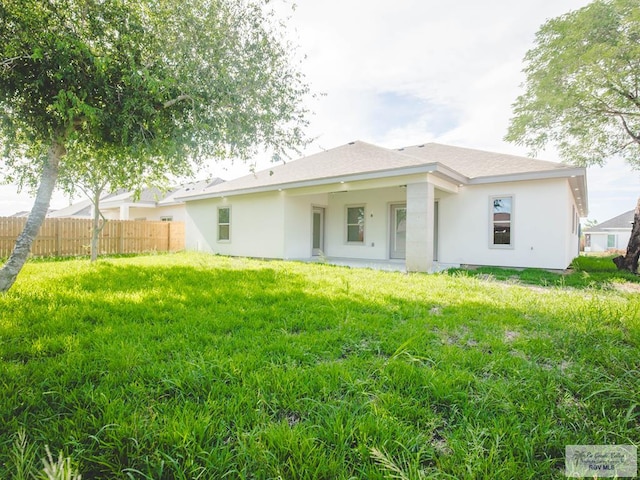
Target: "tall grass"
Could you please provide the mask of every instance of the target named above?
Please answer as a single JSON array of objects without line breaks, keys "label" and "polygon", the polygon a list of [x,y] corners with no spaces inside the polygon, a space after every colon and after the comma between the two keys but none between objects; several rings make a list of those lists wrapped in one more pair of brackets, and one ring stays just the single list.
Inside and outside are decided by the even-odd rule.
[{"label": "tall grass", "polygon": [[[466,274],[414,275],[282,262],[266,262],[191,254],[106,259],[92,265],[85,260],[29,263],[14,289],[0,299],[0,478],[23,478],[40,473],[47,450],[64,453],[82,478],[194,479],[225,478],[563,478],[565,444],[638,444],[640,439],[640,301],[637,294],[602,288],[534,288]],[[15,455],[18,432],[28,437],[22,457]]]}]

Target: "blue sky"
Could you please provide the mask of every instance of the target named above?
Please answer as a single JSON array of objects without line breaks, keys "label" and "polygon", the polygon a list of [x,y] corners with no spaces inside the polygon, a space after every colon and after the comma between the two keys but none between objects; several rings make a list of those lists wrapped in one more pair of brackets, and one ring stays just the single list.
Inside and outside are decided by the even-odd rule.
[{"label": "blue sky", "polygon": [[[392,148],[428,142],[434,142],[526,156],[526,150],[503,141],[511,114],[511,105],[520,92],[522,59],[533,43],[535,33],[546,20],[586,5],[588,0],[454,0],[447,2],[436,0],[334,0],[313,1],[301,0],[296,8],[280,0],[279,9],[283,16],[288,16],[288,35],[300,47],[296,55],[306,57],[301,65],[314,92],[324,94],[309,102],[309,108],[314,112],[308,134],[316,139],[304,153],[313,153],[355,140],[361,140]],[[640,173],[631,171],[622,161],[612,160],[603,168],[589,168],[588,175],[590,218],[602,221],[635,207],[640,190]],[[0,215],[30,209],[32,201],[27,197],[16,195],[14,187],[0,187]],[[249,173],[250,164],[213,164],[202,176],[211,174],[228,179]],[[270,166],[270,155],[262,155],[253,160],[258,170]],[[554,161],[559,160],[551,149],[538,155],[542,159]],[[51,206],[62,207],[69,201],[57,194]]]}]

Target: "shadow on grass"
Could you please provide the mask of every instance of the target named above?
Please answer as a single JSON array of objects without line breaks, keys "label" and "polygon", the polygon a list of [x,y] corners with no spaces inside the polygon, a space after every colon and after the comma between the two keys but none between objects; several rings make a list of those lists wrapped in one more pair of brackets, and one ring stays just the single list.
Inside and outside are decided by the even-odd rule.
[{"label": "shadow on grass", "polygon": [[[220,478],[224,476],[247,478],[385,478],[389,474],[370,456],[371,448],[383,449],[393,458],[406,460],[408,471],[442,472],[455,476],[468,474],[519,477],[554,472],[566,443],[604,443],[598,433],[618,428],[621,435],[637,436],[637,413],[630,400],[637,397],[638,382],[616,380],[617,372],[631,370],[639,347],[617,329],[619,311],[602,309],[597,319],[582,309],[582,320],[544,308],[532,308],[538,300],[522,303],[496,301],[492,287],[445,276],[411,276],[319,266],[203,258],[202,265],[171,265],[118,262],[51,264],[45,279],[29,281],[1,299],[0,390],[0,478],[10,476],[12,435],[23,427],[39,447],[47,443],[77,460],[84,478]],[[593,322],[588,329],[573,328],[580,322]]]}]

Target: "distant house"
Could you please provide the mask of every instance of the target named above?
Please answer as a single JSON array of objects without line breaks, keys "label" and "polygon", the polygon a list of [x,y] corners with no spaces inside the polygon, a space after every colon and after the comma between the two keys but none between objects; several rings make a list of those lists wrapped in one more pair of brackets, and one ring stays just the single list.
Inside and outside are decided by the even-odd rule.
[{"label": "distant house", "polygon": [[630,238],[634,216],[634,210],[630,210],[590,228],[584,230],[585,240],[585,252],[605,252],[611,250],[626,250]]},{"label": "distant house", "polygon": [[564,269],[579,252],[579,217],[587,215],[586,169],[546,161],[432,143],[393,150],[358,141],[243,177],[176,197],[186,203],[186,248],[227,255],[304,260],[319,258],[401,262],[408,271],[431,271],[440,264],[453,265],[463,264]]},{"label": "distant house", "polygon": [[[219,178],[209,180],[194,182],[171,188],[167,191],[163,191],[157,188],[148,188],[143,190],[138,194],[134,191],[127,191],[123,190],[107,194],[100,200],[100,209],[105,218],[116,220],[143,220],[166,221],[185,221],[185,207],[184,202],[176,199],[177,196],[181,196],[196,191],[212,187],[224,181]],[[93,203],[89,200],[82,200],[62,209],[49,213],[47,217],[82,218],[93,218]]]},{"label": "distant house", "polygon": [[26,211],[22,210],[24,211],[19,211],[11,215],[10,216],[10,217],[19,218],[28,217],[30,212],[28,211]]},{"label": "distant house", "polygon": [[48,218],[92,218],[93,206],[91,201],[87,199],[73,203],[63,208],[49,211],[47,215]]}]

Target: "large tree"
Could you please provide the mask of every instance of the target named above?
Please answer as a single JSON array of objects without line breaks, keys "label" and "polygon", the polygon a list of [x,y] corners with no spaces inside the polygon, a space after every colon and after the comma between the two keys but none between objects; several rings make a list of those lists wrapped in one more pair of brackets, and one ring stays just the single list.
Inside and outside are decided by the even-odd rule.
[{"label": "large tree", "polygon": [[[534,154],[549,144],[555,146],[563,160],[583,166],[602,165],[612,156],[623,156],[632,169],[640,169],[640,3],[636,0],[597,0],[587,6],[546,22],[537,32],[535,45],[525,56],[525,92],[518,97],[513,107],[514,115],[505,139],[529,147]],[[618,268],[637,272],[640,253],[640,203],[639,199],[626,256],[615,259]]]},{"label": "large tree", "polygon": [[0,291],[9,290],[26,259],[45,215],[60,172],[73,166],[84,155],[98,161],[111,161],[100,152],[117,151],[124,168],[141,170],[153,165],[167,174],[185,172],[186,167],[207,158],[247,157],[258,145],[277,151],[300,145],[306,120],[301,101],[308,89],[291,58],[291,52],[267,0],[135,0],[0,0],[0,143],[7,180],[37,189],[34,207],[8,261],[0,271]]}]

